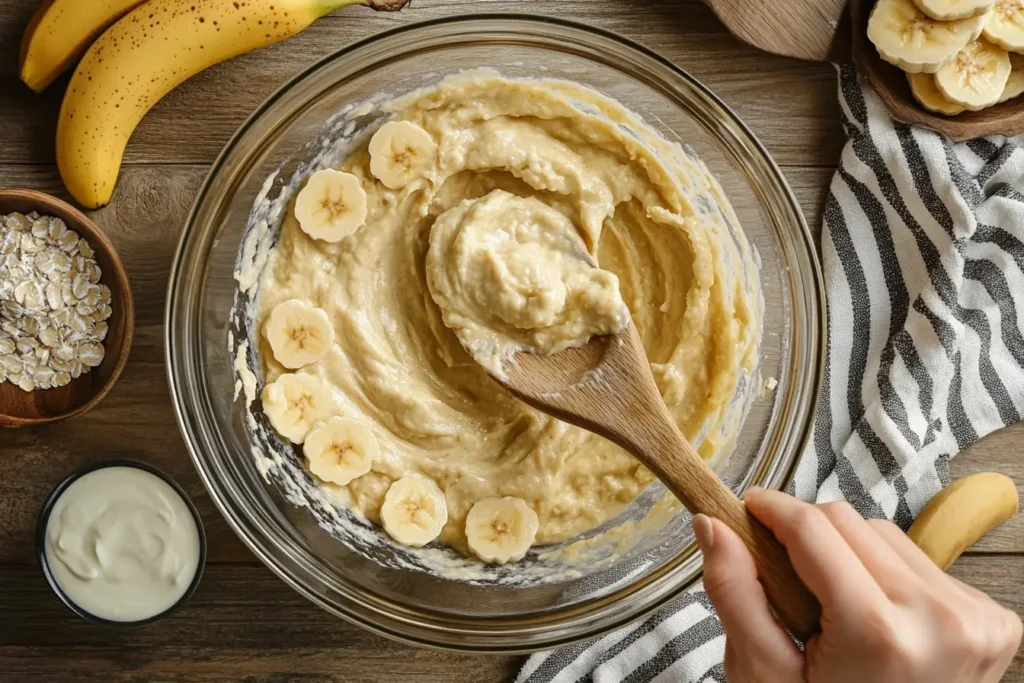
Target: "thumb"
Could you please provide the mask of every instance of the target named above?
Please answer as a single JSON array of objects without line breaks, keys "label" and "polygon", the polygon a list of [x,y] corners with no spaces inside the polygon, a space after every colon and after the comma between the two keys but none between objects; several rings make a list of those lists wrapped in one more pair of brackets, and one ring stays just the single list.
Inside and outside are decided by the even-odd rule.
[{"label": "thumb", "polygon": [[729,681],[762,680],[765,672],[774,672],[773,681],[802,681],[803,657],[790,636],[775,619],[757,576],[754,560],[739,537],[721,521],[699,514],[694,517],[693,525],[698,544],[704,555],[704,588],[715,607],[726,631],[727,643],[727,672],[732,672]]}]

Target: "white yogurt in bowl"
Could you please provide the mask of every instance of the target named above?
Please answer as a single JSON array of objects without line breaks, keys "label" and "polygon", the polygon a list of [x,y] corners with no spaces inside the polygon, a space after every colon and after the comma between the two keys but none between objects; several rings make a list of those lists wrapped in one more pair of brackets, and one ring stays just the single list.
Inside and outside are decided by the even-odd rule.
[{"label": "white yogurt in bowl", "polygon": [[205,538],[198,514],[182,490],[161,472],[144,464],[130,461],[115,461],[94,464],[67,477],[50,496],[40,518],[37,535],[40,562],[51,587],[72,610],[93,623],[135,626],[149,624],[166,617],[187,600],[198,584],[205,556]]}]

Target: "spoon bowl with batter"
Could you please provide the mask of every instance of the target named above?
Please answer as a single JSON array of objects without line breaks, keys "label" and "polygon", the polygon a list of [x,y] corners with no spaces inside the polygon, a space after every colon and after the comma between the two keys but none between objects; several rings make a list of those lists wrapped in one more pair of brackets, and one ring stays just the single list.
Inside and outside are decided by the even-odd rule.
[{"label": "spoon bowl with batter", "polygon": [[766,595],[782,622],[804,642],[818,629],[821,606],[796,575],[785,549],[771,533],[747,512],[741,500],[721,480],[683,436],[664,405],[635,325],[631,322],[619,333],[591,337],[587,343],[550,354],[522,351],[503,362],[501,374],[490,375],[518,399],[539,410],[604,437],[624,448],[654,473],[688,510],[720,519],[739,535],[752,554]]}]

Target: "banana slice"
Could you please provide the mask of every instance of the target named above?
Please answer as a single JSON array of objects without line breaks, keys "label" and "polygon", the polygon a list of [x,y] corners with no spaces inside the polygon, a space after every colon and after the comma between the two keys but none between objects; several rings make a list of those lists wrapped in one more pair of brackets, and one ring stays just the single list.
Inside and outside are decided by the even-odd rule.
[{"label": "banana slice", "polygon": [[1001,97],[1009,77],[1011,67],[1009,57],[1006,51],[983,39],[968,44],[950,63],[945,65],[936,72],[935,79],[936,85],[945,98],[973,112],[997,103]]},{"label": "banana slice", "polygon": [[986,39],[1010,52],[1017,52],[1024,51],[1024,0],[998,0],[992,10],[987,14],[983,34]]},{"label": "banana slice", "polygon": [[308,462],[310,471],[322,480],[342,486],[369,472],[374,461],[379,455],[378,442],[370,429],[357,421],[340,417],[333,417],[313,428],[305,438],[303,450]]},{"label": "banana slice", "polygon": [[447,503],[444,494],[433,480],[416,474],[404,476],[390,485],[379,513],[383,527],[394,540],[407,546],[420,547],[429,543],[439,535],[448,519]]},{"label": "banana slice", "polygon": [[987,11],[993,6],[995,0],[913,0],[919,9],[931,18],[940,21],[947,21],[972,17]]},{"label": "banana slice", "polygon": [[936,86],[934,74],[919,73],[917,74],[907,74],[908,81],[915,100],[925,109],[932,112],[948,116],[956,115],[964,111],[964,107],[946,99]]},{"label": "banana slice", "polygon": [[868,23],[868,37],[875,46],[882,58],[909,73],[934,72],[951,60],[970,42],[977,39],[983,29],[986,15],[978,15],[968,18],[945,22],[936,21],[921,11],[912,0],[879,0],[873,10]]},{"label": "banana slice", "polygon": [[283,437],[296,444],[301,444],[315,424],[330,418],[334,411],[334,402],[329,390],[323,382],[314,376],[303,373],[281,375],[276,381],[265,386],[261,394],[264,412],[277,432]]},{"label": "banana slice", "polygon": [[298,299],[291,299],[277,304],[268,315],[263,327],[264,334],[271,346],[274,358],[286,368],[296,369],[318,361],[326,355],[334,344],[334,330],[327,313],[323,310]]},{"label": "banana slice", "polygon": [[472,507],[467,516],[465,530],[470,549],[484,561],[502,564],[522,559],[533,543],[539,526],[538,516],[522,499],[513,497],[490,498],[479,501]]},{"label": "banana slice", "polygon": [[436,157],[437,146],[429,134],[421,127],[408,121],[392,121],[386,123],[378,129],[369,142],[370,164],[371,173],[387,187],[393,189],[401,189],[414,179],[421,177]]},{"label": "banana slice", "polygon": [[314,239],[334,243],[353,233],[364,224],[367,214],[367,196],[357,177],[352,174],[331,169],[316,171],[308,180],[296,198],[294,213],[302,230]]},{"label": "banana slice", "polygon": [[1011,68],[1010,74],[999,101],[1000,103],[1019,96],[1024,93],[1024,56],[1016,53],[1009,53]]}]

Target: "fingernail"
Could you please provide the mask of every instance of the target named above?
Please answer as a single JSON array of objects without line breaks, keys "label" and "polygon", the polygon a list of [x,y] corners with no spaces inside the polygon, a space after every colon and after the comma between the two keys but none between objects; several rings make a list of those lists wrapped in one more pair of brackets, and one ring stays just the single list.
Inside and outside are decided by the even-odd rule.
[{"label": "fingernail", "polygon": [[714,543],[714,531],[713,526],[709,517],[703,514],[696,514],[693,520],[693,526],[698,546],[703,554],[708,554],[712,548]]},{"label": "fingernail", "polygon": [[763,487],[757,486],[751,486],[743,492],[741,498],[745,499],[751,494],[755,495],[760,493],[764,491]]}]

